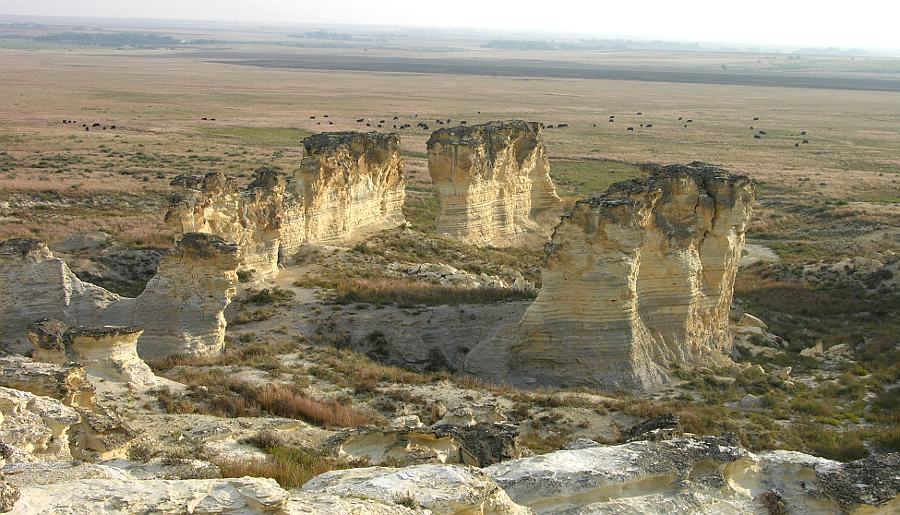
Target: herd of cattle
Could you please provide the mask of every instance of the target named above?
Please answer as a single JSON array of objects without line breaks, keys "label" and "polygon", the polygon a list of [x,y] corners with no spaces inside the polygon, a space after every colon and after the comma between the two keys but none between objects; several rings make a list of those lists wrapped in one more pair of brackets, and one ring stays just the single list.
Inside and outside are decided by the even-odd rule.
[{"label": "herd of cattle", "polygon": [[[401,117],[394,115],[391,120],[391,124],[386,118],[376,121],[372,118],[356,118],[355,123],[371,128],[388,128],[388,124],[394,130],[414,129],[412,123],[399,123]],[[106,126],[96,122],[91,124],[84,123],[80,126],[86,131],[93,129],[106,130],[114,130],[118,127],[114,125]],[[317,120],[317,125],[335,125],[326,113],[321,120],[315,115],[309,116],[309,120]],[[749,128],[754,131],[753,139],[761,139],[768,134],[765,130],[757,129],[752,124]],[[546,124],[545,129],[566,129],[570,127],[568,123]],[[695,121],[691,119],[686,119],[678,116],[677,121],[683,124],[684,129]],[[453,119],[436,119],[434,123],[438,125],[452,125]],[[423,130],[431,129],[427,123],[419,121],[415,123],[415,128]],[[809,144],[810,140],[805,137],[794,143],[794,147],[798,147],[802,144]],[[640,123],[639,127],[643,129],[654,128],[653,123]],[[73,124],[77,125],[78,121],[65,119],[61,123],[69,125]],[[636,128],[632,124],[625,127],[626,132],[635,132]],[[616,115],[609,115],[607,123],[616,123]],[[216,121],[216,118],[202,117],[201,121]],[[458,120],[457,125],[467,125],[467,120]],[[799,132],[799,136],[806,136],[808,132],[804,130]],[[635,116],[643,116],[643,112],[636,112]],[[759,121],[761,117],[753,117],[753,121]],[[418,119],[418,114],[414,114],[412,119]],[[598,125],[594,123],[592,127],[597,129]]]}]

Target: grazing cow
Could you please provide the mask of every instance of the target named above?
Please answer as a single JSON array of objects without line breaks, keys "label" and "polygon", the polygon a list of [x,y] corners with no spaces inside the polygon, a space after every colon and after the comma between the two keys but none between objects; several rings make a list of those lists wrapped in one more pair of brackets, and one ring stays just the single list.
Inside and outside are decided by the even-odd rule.
[{"label": "grazing cow", "polygon": [[383,125],[379,124],[378,123],[377,128],[382,128],[382,126]]},{"label": "grazing cow", "polygon": [[316,119],[316,116],[310,116],[309,119]]},{"label": "grazing cow", "polygon": [[205,121],[209,119],[206,117],[202,117],[201,121],[202,120]]},{"label": "grazing cow", "polygon": [[102,125],[99,123],[93,123],[92,126],[94,128],[98,128]]},{"label": "grazing cow", "polygon": [[557,128],[568,128],[568,124],[564,123],[562,124],[558,124]]},{"label": "grazing cow", "polygon": [[800,143],[798,142],[794,144],[795,147],[799,147],[800,145]]},{"label": "grazing cow", "polygon": [[593,124],[593,128],[596,128],[597,126],[597,124]]},{"label": "grazing cow", "polygon": [[767,135],[767,132],[763,130],[760,130],[758,131],[760,135]]},{"label": "grazing cow", "polygon": [[90,130],[90,128],[86,126],[84,128],[86,132],[89,132]]},{"label": "grazing cow", "polygon": [[647,123],[646,128],[652,128],[653,126],[652,124],[648,124]]},{"label": "grazing cow", "polygon": [[216,121],[216,118],[210,118],[210,121]]},{"label": "grazing cow", "polygon": [[637,112],[636,114],[637,116],[641,116],[642,114],[642,112]]},{"label": "grazing cow", "polygon": [[691,119],[686,120],[687,123],[691,123],[694,121]]},{"label": "grazing cow", "polygon": [[481,111],[477,111],[477,114],[481,114]]},{"label": "grazing cow", "polygon": [[760,119],[759,117],[755,117],[754,116],[753,121],[759,121]]},{"label": "grazing cow", "polygon": [[371,127],[371,124],[370,123],[366,123],[366,127]]},{"label": "grazing cow", "polygon": [[394,120],[398,120],[399,118],[398,116],[394,116],[393,119]]},{"label": "grazing cow", "polygon": [[627,131],[634,131],[634,128],[633,127],[629,127],[628,126]]},{"label": "grazing cow", "polygon": [[759,134],[754,134],[754,139],[762,139],[762,136],[758,135]]},{"label": "grazing cow", "polygon": [[548,125],[547,127],[548,129],[552,129],[555,127],[552,125]]},{"label": "grazing cow", "polygon": [[104,126],[103,125],[102,130],[107,130],[107,128],[108,127]]},{"label": "grazing cow", "polygon": [[802,144],[808,144],[809,142],[809,140],[807,139],[803,139],[802,142]]},{"label": "grazing cow", "polygon": [[467,125],[467,121],[461,121],[460,124],[463,125]]},{"label": "grazing cow", "polygon": [[678,117],[678,119],[676,120],[680,121],[684,118],[682,117]]},{"label": "grazing cow", "polygon": [[333,122],[329,121],[328,123],[329,125],[333,125]]},{"label": "grazing cow", "polygon": [[612,118],[611,117],[608,121],[608,122],[613,123],[616,121]]},{"label": "grazing cow", "polygon": [[684,124],[684,128],[687,128],[689,126],[686,124]]},{"label": "grazing cow", "polygon": [[324,114],[324,118],[329,118],[329,115],[326,114],[325,116]]},{"label": "grazing cow", "polygon": [[641,122],[640,127],[643,128],[644,126],[643,122],[642,124]]},{"label": "grazing cow", "polygon": [[805,135],[808,133],[805,130],[803,131],[801,131],[800,135]]},{"label": "grazing cow", "polygon": [[380,120],[379,123],[382,124],[386,123],[386,121],[384,120]]},{"label": "grazing cow", "polygon": [[361,118],[356,120],[357,123],[361,123],[365,121],[364,118]]},{"label": "grazing cow", "polygon": [[752,130],[755,128],[752,126],[750,126],[750,129]]},{"label": "grazing cow", "polygon": [[63,120],[62,123],[64,124],[68,124],[68,120]]},{"label": "grazing cow", "polygon": [[395,124],[393,124],[392,128],[395,129],[397,129],[397,125]]},{"label": "grazing cow", "polygon": [[86,128],[88,127],[87,124],[82,124],[82,127]]}]

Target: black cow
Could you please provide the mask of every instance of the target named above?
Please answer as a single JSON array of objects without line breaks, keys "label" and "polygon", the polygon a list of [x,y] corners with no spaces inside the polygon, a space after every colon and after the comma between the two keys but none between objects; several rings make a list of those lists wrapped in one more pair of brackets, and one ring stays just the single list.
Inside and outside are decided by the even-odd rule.
[{"label": "black cow", "polygon": [[364,118],[361,118],[356,120],[357,123],[361,123],[365,121]]},{"label": "black cow", "polygon": [[808,144],[809,142],[809,140],[807,139],[803,139],[802,142],[802,144]]},{"label": "black cow", "polygon": [[653,126],[652,124],[648,124],[647,123],[646,128],[652,128]]},{"label": "black cow", "polygon": [[762,139],[762,136],[758,135],[759,134],[754,134],[754,139]]},{"label": "black cow", "polygon": [[634,131],[634,128],[633,127],[629,127],[628,126],[627,131]]},{"label": "black cow", "polygon": [[558,124],[557,128],[568,128],[568,124],[564,123],[562,124]]},{"label": "black cow", "polygon": [[753,121],[759,121],[760,119],[759,117],[755,117],[754,116]]},{"label": "black cow", "polygon": [[760,135],[767,135],[767,132],[763,130],[760,130],[758,131]]}]

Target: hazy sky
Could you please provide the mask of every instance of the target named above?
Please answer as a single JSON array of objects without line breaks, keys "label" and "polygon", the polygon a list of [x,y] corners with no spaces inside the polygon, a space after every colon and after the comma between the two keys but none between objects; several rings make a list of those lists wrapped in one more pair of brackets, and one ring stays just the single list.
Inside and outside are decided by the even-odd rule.
[{"label": "hazy sky", "polygon": [[0,0],[0,14],[66,16],[177,18],[213,20],[273,21],[327,24],[364,24],[483,28],[582,33],[604,36],[624,36],[646,39],[670,39],[803,46],[831,46],[900,49],[900,30],[896,27],[900,16],[900,0],[705,0],[461,0],[445,1],[423,0],[387,0],[373,1],[351,0]]}]

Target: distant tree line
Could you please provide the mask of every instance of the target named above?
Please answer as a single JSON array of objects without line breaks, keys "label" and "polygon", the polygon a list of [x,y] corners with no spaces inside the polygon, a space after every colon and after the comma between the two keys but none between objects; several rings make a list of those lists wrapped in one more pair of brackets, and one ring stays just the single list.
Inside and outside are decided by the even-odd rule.
[{"label": "distant tree line", "polygon": [[34,37],[35,41],[86,46],[121,47],[125,46],[138,47],[155,47],[181,45],[183,41],[169,36],[146,33],[133,33],[129,32],[121,33],[75,32],[63,32]]}]

